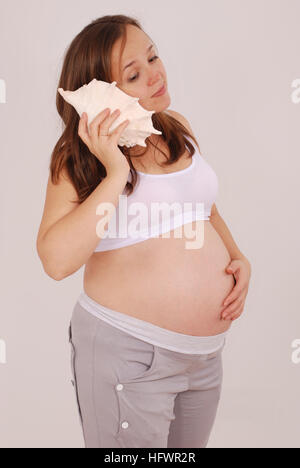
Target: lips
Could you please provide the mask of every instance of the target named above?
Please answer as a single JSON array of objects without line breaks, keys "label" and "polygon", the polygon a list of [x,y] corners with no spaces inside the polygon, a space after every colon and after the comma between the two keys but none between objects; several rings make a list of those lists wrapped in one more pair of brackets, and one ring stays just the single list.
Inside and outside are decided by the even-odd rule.
[{"label": "lips", "polygon": [[153,97],[158,93],[163,90],[163,89],[165,85],[164,84],[150,97]]}]

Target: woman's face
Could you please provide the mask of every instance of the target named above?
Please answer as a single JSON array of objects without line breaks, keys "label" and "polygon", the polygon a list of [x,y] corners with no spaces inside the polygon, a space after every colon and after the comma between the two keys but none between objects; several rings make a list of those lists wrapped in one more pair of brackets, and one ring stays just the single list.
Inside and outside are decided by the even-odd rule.
[{"label": "woman's face", "polygon": [[[165,69],[162,62],[158,56],[156,47],[146,34],[138,28],[132,25],[127,25],[127,41],[124,49],[122,58],[120,58],[121,46],[121,38],[114,44],[112,52],[112,73],[113,81],[116,81],[119,88],[130,96],[140,98],[138,102],[145,110],[153,110],[157,113],[166,110],[170,104],[170,98],[167,87],[167,78]],[[166,88],[165,94],[156,97],[152,97],[164,84]]]}]

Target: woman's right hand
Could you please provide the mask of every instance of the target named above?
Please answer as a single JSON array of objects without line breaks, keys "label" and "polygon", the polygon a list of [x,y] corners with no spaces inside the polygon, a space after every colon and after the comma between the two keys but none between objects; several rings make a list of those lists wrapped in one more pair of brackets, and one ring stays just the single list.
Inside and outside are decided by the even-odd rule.
[{"label": "woman's right hand", "polygon": [[105,167],[107,174],[120,171],[130,171],[130,166],[125,156],[118,147],[118,142],[123,131],[129,123],[129,120],[126,120],[119,125],[110,135],[108,135],[109,129],[113,122],[121,114],[118,108],[110,115],[110,109],[105,109],[96,116],[89,126],[87,124],[88,121],[86,113],[83,113],[79,122],[78,133],[83,142],[87,145],[89,149]]}]

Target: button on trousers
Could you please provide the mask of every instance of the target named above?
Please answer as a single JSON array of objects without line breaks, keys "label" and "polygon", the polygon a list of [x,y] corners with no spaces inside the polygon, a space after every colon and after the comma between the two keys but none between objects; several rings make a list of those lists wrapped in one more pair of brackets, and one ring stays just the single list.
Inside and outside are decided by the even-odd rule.
[{"label": "button on trousers", "polygon": [[71,368],[79,418],[86,448],[206,448],[215,419],[220,398],[223,374],[222,361],[222,348],[210,354],[188,354],[172,351],[141,340],[111,325],[88,312],[77,302],[73,310],[69,328],[69,340],[71,347]]}]

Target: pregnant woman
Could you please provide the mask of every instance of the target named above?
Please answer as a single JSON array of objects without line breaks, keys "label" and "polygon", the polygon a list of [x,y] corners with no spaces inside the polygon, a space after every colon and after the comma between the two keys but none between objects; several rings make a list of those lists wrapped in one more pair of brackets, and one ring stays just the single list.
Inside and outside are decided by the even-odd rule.
[{"label": "pregnant woman", "polygon": [[[147,146],[119,147],[119,139],[129,122],[123,120],[109,136],[109,128],[120,114],[101,111],[88,126],[86,113],[79,118],[74,108],[57,94],[57,109],[65,125],[64,131],[53,150],[44,211],[37,239],[37,250],[46,273],[55,280],[62,280],[85,266],[83,288],[74,307],[69,328],[73,380],[79,415],[86,448],[151,447],[206,448],[215,419],[222,386],[222,353],[227,333],[232,323],[243,311],[251,274],[250,262],[239,250],[215,205],[218,186],[217,176],[201,152],[188,121],[178,113],[167,109],[170,103],[166,72],[155,46],[136,19],[121,15],[113,15],[94,20],[77,35],[67,50],[59,83],[63,89],[75,90],[94,79],[110,83],[115,80],[119,88],[130,96],[139,98],[139,105],[152,112],[152,123],[161,135],[151,134],[145,141]],[[153,219],[149,216],[148,235],[99,235],[97,224],[105,219],[105,232],[110,234],[112,216],[99,216],[100,205],[112,204],[117,219],[121,213],[126,224],[132,221],[133,208],[138,202],[149,214],[156,201],[166,205],[192,203],[188,219],[171,215],[171,226],[160,221],[158,235],[151,235]],[[121,206],[121,194],[127,201],[127,213]],[[199,202],[204,208],[202,212],[195,209]],[[191,233],[196,233],[197,242],[191,241]]]}]

